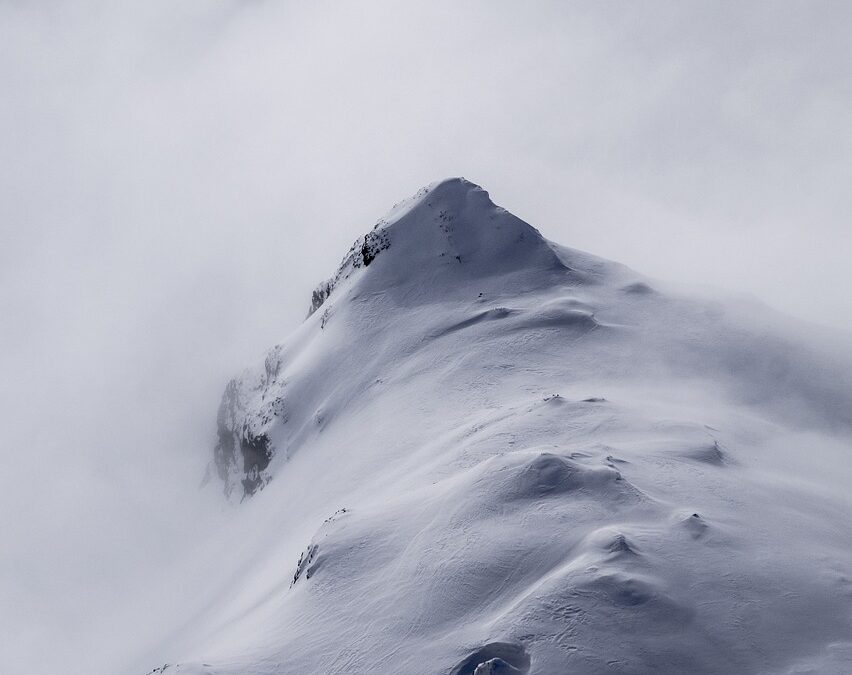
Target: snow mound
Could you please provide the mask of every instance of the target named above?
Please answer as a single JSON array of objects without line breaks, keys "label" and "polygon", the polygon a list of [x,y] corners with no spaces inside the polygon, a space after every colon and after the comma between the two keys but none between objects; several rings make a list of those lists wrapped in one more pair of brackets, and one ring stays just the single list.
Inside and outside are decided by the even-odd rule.
[{"label": "snow mound", "polygon": [[485,645],[478,649],[452,670],[452,675],[495,675],[502,674],[509,675],[522,674],[528,672],[530,665],[530,660],[522,646],[510,643],[495,642]]}]

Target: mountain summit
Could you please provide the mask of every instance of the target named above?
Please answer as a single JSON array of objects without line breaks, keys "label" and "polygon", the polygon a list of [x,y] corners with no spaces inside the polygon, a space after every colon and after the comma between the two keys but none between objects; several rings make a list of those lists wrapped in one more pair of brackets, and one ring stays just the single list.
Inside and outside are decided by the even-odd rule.
[{"label": "mountain summit", "polygon": [[[333,276],[319,284],[313,292],[308,318],[320,309],[319,329],[325,331],[334,313],[355,302],[363,318],[383,306],[387,323],[393,322],[392,309],[425,306],[452,299],[471,300],[481,306],[496,299],[565,284],[574,285],[600,278],[605,270],[617,277],[616,265],[554,245],[543,238],[538,230],[492,202],[486,190],[462,178],[449,178],[422,188],[410,198],[395,205],[374,227],[352,245]],[[269,463],[281,448],[287,453],[294,451],[293,441],[282,422],[291,417],[277,376],[287,364],[279,357],[285,347],[280,344],[267,357],[262,373],[248,373],[228,384],[218,414],[219,441],[215,450],[215,463],[228,495],[250,496],[270,479]],[[563,299],[548,307],[535,321],[585,330],[598,325],[582,301]],[[487,309],[472,318],[473,323],[507,317],[518,312],[500,307]],[[263,392],[256,411],[247,405],[257,391]],[[382,329],[382,321],[376,320],[367,330]]]},{"label": "mountain summit", "polygon": [[311,312],[315,311],[341,282],[375,262],[375,280],[370,288],[393,286],[406,283],[431,285],[463,282],[472,278],[493,276],[521,270],[558,268],[562,265],[553,250],[536,229],[493,203],[484,189],[462,178],[450,178],[424,187],[412,197],[398,204],[369,232],[355,242],[333,277],[318,286],[312,298]]},{"label": "mountain summit", "polygon": [[200,674],[343,673],[431,673],[463,675],[494,673],[842,673],[852,660],[852,537],[847,469],[852,430],[852,365],[847,354],[831,350],[817,331],[743,299],[703,297],[650,280],[618,264],[548,242],[536,229],[499,207],[477,185],[455,178],[430,185],[396,207],[350,249],[336,273],[314,291],[309,317],[293,334],[226,387],[219,411],[214,466],[224,492],[235,503],[204,599],[167,651],[173,672]]}]

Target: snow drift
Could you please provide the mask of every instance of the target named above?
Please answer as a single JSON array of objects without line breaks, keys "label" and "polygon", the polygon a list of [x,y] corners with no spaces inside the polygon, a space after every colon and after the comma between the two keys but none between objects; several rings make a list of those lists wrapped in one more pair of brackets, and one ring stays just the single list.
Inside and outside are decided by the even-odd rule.
[{"label": "snow drift", "polygon": [[654,282],[620,265],[548,242],[536,229],[494,204],[484,190],[460,178],[432,184],[398,206],[352,246],[337,271],[314,291],[307,321],[259,364],[228,384],[220,406],[213,469],[235,511],[207,582],[207,593],[158,652],[170,660],[158,673],[317,673],[840,673],[852,670],[852,542],[849,453],[852,418],[852,362],[837,340],[740,298],[709,298]]}]

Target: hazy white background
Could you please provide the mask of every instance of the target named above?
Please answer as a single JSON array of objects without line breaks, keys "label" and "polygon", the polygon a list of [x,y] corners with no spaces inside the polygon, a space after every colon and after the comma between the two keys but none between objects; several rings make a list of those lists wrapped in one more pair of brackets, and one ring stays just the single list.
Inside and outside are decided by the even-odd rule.
[{"label": "hazy white background", "polygon": [[3,440],[0,486],[0,669],[3,673],[103,671],[107,663],[120,663],[127,645],[155,638],[170,595],[161,580],[220,514],[196,489],[210,452],[218,396],[225,381],[303,319],[313,284],[331,273],[349,245],[397,201],[436,178],[461,174],[489,189],[494,199],[560,243],[621,261],[651,275],[752,293],[779,309],[833,328],[852,329],[852,56],[852,5],[845,2],[349,2],[69,2],[0,0],[0,420]]}]

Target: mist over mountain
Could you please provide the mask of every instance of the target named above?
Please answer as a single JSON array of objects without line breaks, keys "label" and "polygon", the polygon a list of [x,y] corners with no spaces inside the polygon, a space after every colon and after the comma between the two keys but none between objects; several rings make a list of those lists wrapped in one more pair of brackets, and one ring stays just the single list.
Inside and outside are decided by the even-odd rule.
[{"label": "mist over mountain", "polygon": [[852,362],[823,335],[753,302],[731,297],[710,298],[647,278],[621,265],[550,242],[532,226],[491,202],[488,192],[462,178],[436,182],[397,205],[354,243],[333,275],[313,292],[307,320],[259,363],[228,383],[218,414],[218,437],[204,489],[221,493],[233,510],[212,567],[206,566],[204,604],[187,608],[184,626],[148,656],[157,673],[229,674],[314,673],[764,673],[846,673],[852,654],[852,538],[847,456],[852,426]]},{"label": "mist over mountain", "polygon": [[[0,354],[0,675],[140,675],[156,669],[174,672],[451,672],[561,669],[684,672],[850,672],[844,610],[849,489],[852,244],[852,58],[852,4],[829,0],[716,3],[467,0],[345,2],[9,0],[0,3]],[[436,178],[472,177],[439,181],[378,219],[396,201]],[[646,599],[628,607],[626,590],[642,583]]]}]

